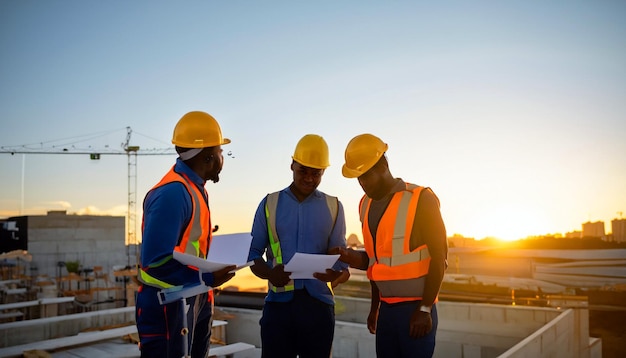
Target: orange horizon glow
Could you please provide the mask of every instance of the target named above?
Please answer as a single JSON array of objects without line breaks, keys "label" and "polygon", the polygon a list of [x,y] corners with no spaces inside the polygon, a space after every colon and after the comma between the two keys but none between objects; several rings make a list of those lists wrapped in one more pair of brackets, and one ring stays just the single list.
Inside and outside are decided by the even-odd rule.
[{"label": "orange horizon glow", "polygon": [[[461,237],[478,241],[485,240],[493,240],[505,243],[543,236],[564,237],[567,232],[558,232],[546,230],[543,222],[537,221],[535,217],[527,214],[525,218],[522,210],[515,210],[508,208],[491,215],[484,215],[482,220],[475,220],[476,224],[464,233],[448,231],[448,238]],[[92,204],[88,207],[70,211],[69,206],[45,208],[41,207],[26,209],[21,212],[17,210],[0,210],[0,219],[21,216],[45,216],[50,211],[66,211],[68,215],[118,216],[126,217],[128,208],[121,205],[112,208],[102,210]],[[228,227],[232,229],[217,234],[226,234],[244,232],[249,232],[249,228],[234,219],[223,220],[221,227]],[[355,234],[359,242],[363,243],[360,228],[347,228],[346,239]],[[139,228],[136,229],[138,242],[141,242],[141,234]],[[137,226],[141,220],[141,212],[137,212]]]}]

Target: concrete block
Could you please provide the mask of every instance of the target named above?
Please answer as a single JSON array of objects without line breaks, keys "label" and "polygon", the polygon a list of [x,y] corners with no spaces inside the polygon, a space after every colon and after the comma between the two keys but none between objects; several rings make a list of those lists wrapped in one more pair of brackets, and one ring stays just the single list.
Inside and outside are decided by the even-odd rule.
[{"label": "concrete block", "polygon": [[[590,338],[590,340],[588,352],[588,357],[591,358],[602,358],[602,340],[598,338]],[[581,355],[581,357],[585,357],[585,355]]]},{"label": "concrete block", "polygon": [[440,319],[448,319],[456,321],[466,321],[470,319],[470,309],[469,305],[452,304],[448,302],[438,302],[437,305],[437,309],[438,315]]},{"label": "concrete block", "polygon": [[520,357],[532,358],[533,357],[541,357],[541,344],[542,346],[541,340],[541,336],[536,336],[532,338],[534,339],[529,340],[525,348],[518,351],[521,355]]},{"label": "concrete block", "polygon": [[479,345],[465,344],[462,347],[462,353],[461,357],[468,358],[482,358],[481,346]]},{"label": "concrete block", "polygon": [[541,337],[541,352],[544,353],[550,350],[550,346],[554,346],[557,342],[557,333],[556,335],[557,329],[556,325],[552,325],[543,331],[540,337]]},{"label": "concrete block", "polygon": [[584,308],[576,308],[572,309],[574,313],[575,319],[574,317],[575,322],[579,322],[584,324],[577,324],[575,328],[576,328],[577,343],[578,343],[580,348],[587,347],[587,341],[590,335],[589,328],[589,310]]},{"label": "concrete block", "polygon": [[261,347],[260,330],[259,320],[260,320],[262,312],[259,310],[243,309],[236,308],[223,307],[219,308],[226,313],[233,312],[233,317],[228,319],[228,324],[226,327],[226,335],[230,341],[239,341],[253,344],[257,347]]},{"label": "concrete block", "polygon": [[506,322],[513,324],[519,323],[526,324],[535,324],[533,317],[528,310],[521,309],[517,309],[523,307],[516,307],[516,309],[508,309],[506,311]]},{"label": "concrete block", "polygon": [[370,307],[370,300],[362,298],[356,298],[336,297],[336,319],[342,321],[360,323],[366,323],[367,317]]},{"label": "concrete block", "polygon": [[333,340],[333,345],[332,352],[333,358],[339,358],[337,357],[346,358],[360,358],[357,354],[358,350],[358,340],[353,338],[347,338],[343,339]]},{"label": "concrete block", "polygon": [[45,340],[60,337],[75,335],[88,328],[122,324],[134,321],[135,307],[125,307],[116,309],[96,311],[63,316],[26,320],[7,323],[0,325],[0,332],[1,342],[10,346]]},{"label": "concrete block", "polygon": [[505,308],[496,306],[491,307],[487,307],[483,305],[479,305],[475,306],[470,306],[470,314],[469,321],[492,322],[496,322],[505,323]]},{"label": "concrete block", "polygon": [[434,353],[432,358],[440,358],[459,357],[463,357],[462,352],[462,345],[454,342],[453,341],[439,340],[439,332],[437,338],[437,341]]},{"label": "concrete block", "polygon": [[[370,339],[361,340],[359,341],[358,350],[358,358],[375,358],[376,356],[375,338],[372,334]],[[369,330],[368,333],[369,335]]]}]

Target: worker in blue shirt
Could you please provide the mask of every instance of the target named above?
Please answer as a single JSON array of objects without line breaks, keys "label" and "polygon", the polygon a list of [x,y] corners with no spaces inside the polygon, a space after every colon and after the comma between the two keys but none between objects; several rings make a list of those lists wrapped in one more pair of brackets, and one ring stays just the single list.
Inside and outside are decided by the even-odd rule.
[{"label": "worker in blue shirt", "polygon": [[[268,280],[269,287],[260,321],[262,350],[262,358],[312,358],[329,357],[331,353],[335,322],[333,287],[349,278],[347,264],[339,261],[325,272],[315,273],[312,279],[290,279],[290,273],[285,271],[284,266],[296,253],[325,254],[332,247],[345,247],[345,219],[342,205],[337,198],[317,190],[325,170],[329,165],[328,146],[320,135],[308,134],[301,138],[296,147],[291,165],[294,180],[286,189],[268,195],[261,201],[255,215],[252,230],[253,237],[248,260],[255,262],[251,269],[256,276]],[[263,258],[264,253],[268,261]]]},{"label": "worker in blue shirt", "polygon": [[[209,179],[217,184],[223,164],[222,145],[227,144],[231,141],[222,137],[221,130],[216,120],[209,113],[194,111],[184,115],[176,124],[172,141],[179,156],[175,164],[155,186],[149,191],[144,199],[140,267],[138,278],[141,282],[136,299],[136,320],[142,358],[157,357],[178,358],[182,357],[203,358],[208,355],[211,331],[213,304],[213,293],[207,289],[204,293],[162,305],[158,298],[159,291],[179,286],[183,288],[198,287],[201,283],[211,287],[219,286],[235,276],[231,272],[236,266],[230,266],[212,273],[203,273],[172,258],[174,251],[206,259],[213,233],[209,208],[208,195],[204,187]],[[184,315],[184,305],[189,307]]]}]

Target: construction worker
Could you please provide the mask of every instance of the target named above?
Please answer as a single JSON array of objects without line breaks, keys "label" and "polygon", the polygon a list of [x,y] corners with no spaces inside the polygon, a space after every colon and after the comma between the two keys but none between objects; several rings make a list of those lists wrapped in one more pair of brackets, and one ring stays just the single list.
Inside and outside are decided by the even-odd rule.
[{"label": "construction worker", "polygon": [[[328,145],[320,135],[308,134],[300,139],[292,156],[291,169],[294,179],[286,189],[268,195],[261,200],[255,215],[252,230],[252,241],[248,261],[255,261],[251,269],[256,276],[268,280],[268,290],[260,322],[262,349],[262,358],[309,358],[330,357],[335,323],[333,287],[349,278],[348,264],[337,261],[332,269],[317,273],[310,279],[290,279],[290,272],[285,271],[284,266],[296,253],[325,254],[331,247],[346,246],[344,213],[342,203],[336,198],[317,190],[325,170],[329,165]],[[262,257],[265,253],[267,261]]]},{"label": "construction worker", "polygon": [[346,178],[357,178],[365,194],[360,201],[359,208],[365,251],[359,251],[347,248],[334,248],[328,253],[341,253],[340,260],[349,263],[351,267],[366,270],[371,284],[372,298],[371,309],[367,319],[367,325],[370,332],[376,335],[376,350],[378,358],[398,358],[429,357],[433,355],[438,321],[436,303],[447,263],[447,241],[446,232],[439,208],[439,200],[430,188],[414,185],[392,176],[385,153],[389,146],[373,134],[363,134],[355,137],[347,145],[342,173]]},{"label": "construction worker", "polygon": [[[139,278],[141,282],[136,299],[136,321],[140,342],[141,357],[165,357],[178,358],[182,356],[203,358],[208,355],[211,331],[213,304],[213,294],[209,289],[198,295],[162,305],[158,298],[159,291],[178,286],[184,289],[202,284],[212,287],[220,286],[234,276],[233,265],[212,273],[203,273],[172,258],[175,251],[206,259],[209,250],[213,232],[207,192],[204,187],[208,179],[217,184],[223,164],[222,145],[230,143],[229,139],[223,138],[219,124],[212,116],[203,112],[196,111],[185,114],[176,124],[172,141],[179,156],[171,169],[146,195],[143,208],[142,241]],[[187,305],[187,315],[182,313]]]}]

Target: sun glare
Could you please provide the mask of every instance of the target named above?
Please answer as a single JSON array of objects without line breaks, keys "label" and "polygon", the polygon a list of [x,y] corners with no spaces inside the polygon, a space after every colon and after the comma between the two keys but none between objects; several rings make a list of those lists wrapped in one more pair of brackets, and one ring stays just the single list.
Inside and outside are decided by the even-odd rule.
[{"label": "sun glare", "polygon": [[545,222],[536,210],[507,206],[495,207],[490,211],[486,212],[478,217],[475,223],[473,236],[477,239],[482,239],[487,237],[494,238],[504,241],[513,241],[525,238],[529,236],[547,233]]}]

